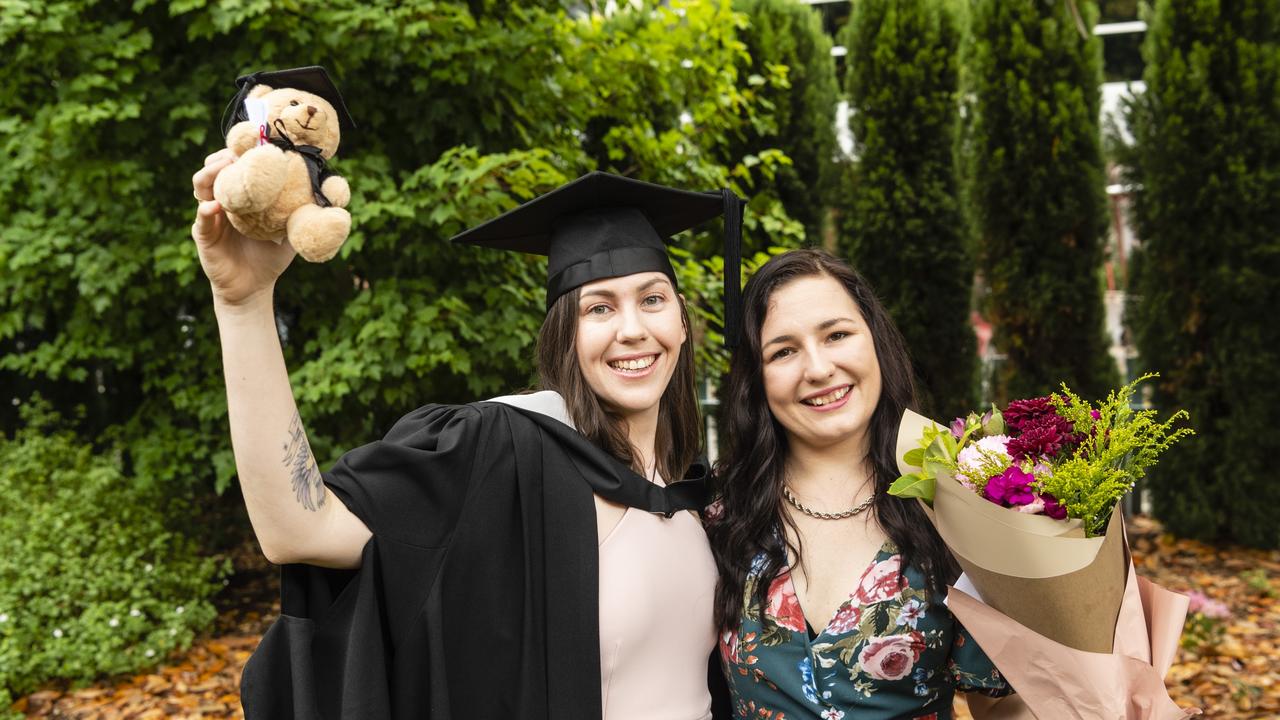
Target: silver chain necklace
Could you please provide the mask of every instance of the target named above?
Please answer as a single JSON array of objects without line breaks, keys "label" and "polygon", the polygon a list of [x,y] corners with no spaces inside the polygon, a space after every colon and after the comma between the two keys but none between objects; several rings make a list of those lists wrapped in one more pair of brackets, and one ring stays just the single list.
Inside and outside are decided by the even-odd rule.
[{"label": "silver chain necklace", "polygon": [[782,489],[785,498],[791,505],[804,514],[817,519],[826,520],[838,520],[850,518],[859,514],[871,506],[875,498],[874,492],[858,505],[848,510],[838,513],[829,513],[812,510],[801,504],[785,483]]}]

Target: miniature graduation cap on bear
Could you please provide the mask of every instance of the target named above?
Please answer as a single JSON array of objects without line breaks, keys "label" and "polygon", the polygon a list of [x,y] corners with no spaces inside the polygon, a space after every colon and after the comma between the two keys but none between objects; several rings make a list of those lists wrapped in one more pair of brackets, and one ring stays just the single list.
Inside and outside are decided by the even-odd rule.
[{"label": "miniature graduation cap on bear", "polygon": [[238,90],[224,112],[222,126],[224,137],[235,124],[249,119],[244,102],[256,85],[264,85],[275,89],[291,88],[318,95],[332,105],[338,115],[340,130],[345,131],[354,130],[356,126],[336,85],[322,66],[308,66],[292,69],[254,72],[238,77],[235,82]]},{"label": "miniature graduation cap on bear", "polygon": [[[237,92],[224,112],[222,123],[227,148],[241,161],[221,172],[215,181],[214,194],[234,227],[248,237],[262,241],[280,242],[287,239],[304,260],[317,263],[334,257],[350,233],[351,218],[346,208],[351,196],[348,182],[326,164],[338,150],[344,132],[354,128],[354,123],[332,79],[322,67],[310,67],[254,72],[237,78]],[[296,172],[300,165],[306,175]],[[264,147],[269,144],[282,152]]]},{"label": "miniature graduation cap on bear", "polygon": [[725,289],[725,339],[730,348],[736,344],[740,298],[739,263],[744,202],[729,190],[696,192],[676,189],[598,171],[590,173],[452,238],[456,242],[548,256],[547,308],[568,291],[597,280],[643,272],[661,272],[677,285],[664,240],[716,217],[724,215]]}]

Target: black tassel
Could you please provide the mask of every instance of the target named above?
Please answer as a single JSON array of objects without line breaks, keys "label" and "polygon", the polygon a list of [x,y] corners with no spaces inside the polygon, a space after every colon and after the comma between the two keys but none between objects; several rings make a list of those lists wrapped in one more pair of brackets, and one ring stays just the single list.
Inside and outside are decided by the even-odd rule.
[{"label": "black tassel", "polygon": [[723,188],[723,202],[724,230],[723,236],[724,252],[724,336],[726,345],[730,350],[737,346],[740,334],[741,314],[741,271],[742,221],[746,203],[727,188]]},{"label": "black tassel", "polygon": [[258,72],[239,77],[236,82],[239,88],[236,95],[226,107],[222,117],[222,128],[224,139],[234,125],[248,119],[247,111],[244,106],[244,101],[252,90],[258,83]]}]

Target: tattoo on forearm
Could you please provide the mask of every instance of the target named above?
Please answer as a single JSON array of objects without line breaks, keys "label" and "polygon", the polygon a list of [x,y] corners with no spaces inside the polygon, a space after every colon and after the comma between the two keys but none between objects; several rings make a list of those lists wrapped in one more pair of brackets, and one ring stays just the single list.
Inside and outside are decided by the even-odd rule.
[{"label": "tattoo on forearm", "polygon": [[296,411],[290,423],[288,441],[284,445],[284,465],[289,469],[292,488],[299,503],[309,511],[316,511],[322,507],[325,501],[326,493],[321,474],[314,459],[302,425],[300,416]]}]

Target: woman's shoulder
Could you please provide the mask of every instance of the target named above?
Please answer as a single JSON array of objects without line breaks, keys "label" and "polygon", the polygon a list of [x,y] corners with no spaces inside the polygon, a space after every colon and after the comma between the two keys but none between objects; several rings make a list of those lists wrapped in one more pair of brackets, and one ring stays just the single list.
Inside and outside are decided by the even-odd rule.
[{"label": "woman's shoulder", "polygon": [[575,427],[569,415],[567,405],[563,397],[555,391],[544,390],[535,392],[501,396],[489,399],[475,404],[497,403],[528,412],[535,412],[555,419],[570,427]]},{"label": "woman's shoulder", "polygon": [[496,414],[502,414],[512,408],[527,413],[535,413],[555,419],[573,428],[564,399],[555,391],[540,391],[500,396],[459,405],[439,404],[426,404],[411,411],[400,417],[386,439],[428,426],[444,424],[454,425],[461,423],[478,427],[485,425]]}]

